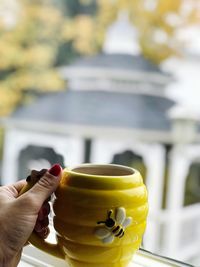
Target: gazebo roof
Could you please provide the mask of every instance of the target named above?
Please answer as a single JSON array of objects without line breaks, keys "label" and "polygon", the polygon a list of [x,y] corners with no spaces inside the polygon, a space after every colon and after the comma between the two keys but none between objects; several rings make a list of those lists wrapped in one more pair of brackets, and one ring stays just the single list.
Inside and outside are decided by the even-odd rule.
[{"label": "gazebo roof", "polygon": [[142,55],[117,54],[106,54],[102,53],[95,56],[85,57],[78,59],[73,63],[69,66],[72,67],[76,67],[81,68],[79,67],[90,68],[88,67],[94,68],[115,69],[120,69],[145,72],[154,72],[161,74],[166,75],[166,73],[163,73],[157,65],[144,58]]},{"label": "gazebo roof", "polygon": [[71,91],[67,91],[46,95],[38,99],[36,102],[29,106],[25,106],[21,107],[9,118],[16,123],[21,121],[25,121],[35,126],[33,127],[36,129],[38,125],[44,122],[57,125],[63,125],[67,126],[74,125],[82,127],[98,128],[99,127],[104,129],[108,128],[113,130],[118,129],[129,129],[145,131],[164,132],[170,132],[170,122],[166,114],[168,110],[175,103],[167,98],[147,95],[143,95],[127,93],[122,93],[98,91]]}]

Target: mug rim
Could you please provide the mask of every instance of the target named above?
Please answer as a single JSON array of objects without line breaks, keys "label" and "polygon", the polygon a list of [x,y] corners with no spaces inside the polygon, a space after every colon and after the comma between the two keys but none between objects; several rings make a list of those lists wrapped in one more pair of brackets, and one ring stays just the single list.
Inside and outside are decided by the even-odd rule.
[{"label": "mug rim", "polygon": [[[111,178],[109,179],[116,178],[126,178],[130,177],[139,173],[138,171],[131,167],[126,166],[118,164],[107,164],[89,163],[84,163],[76,166],[74,166],[71,168],[65,168],[64,171],[68,172],[68,173],[85,177],[105,178]],[[89,168],[87,167],[91,167],[95,168],[96,167],[101,168],[105,168],[105,167],[109,169],[113,168],[118,169],[116,168],[129,172],[128,174],[114,175],[93,174],[81,172],[76,171],[76,169],[81,168],[85,168],[83,167]]]}]

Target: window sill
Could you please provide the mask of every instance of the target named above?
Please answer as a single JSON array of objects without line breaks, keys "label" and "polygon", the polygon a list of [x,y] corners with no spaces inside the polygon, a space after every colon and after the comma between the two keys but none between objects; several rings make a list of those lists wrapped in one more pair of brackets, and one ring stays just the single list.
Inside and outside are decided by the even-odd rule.
[{"label": "window sill", "polygon": [[[24,251],[21,262],[20,262],[18,267],[66,267],[66,263],[63,261],[49,255],[37,249],[32,246],[29,246],[24,249]],[[191,266],[184,263],[181,263],[174,261],[170,259],[163,258],[159,256],[154,255],[148,252],[141,250],[139,250],[133,258],[133,259],[132,263],[127,267],[189,267]]]}]

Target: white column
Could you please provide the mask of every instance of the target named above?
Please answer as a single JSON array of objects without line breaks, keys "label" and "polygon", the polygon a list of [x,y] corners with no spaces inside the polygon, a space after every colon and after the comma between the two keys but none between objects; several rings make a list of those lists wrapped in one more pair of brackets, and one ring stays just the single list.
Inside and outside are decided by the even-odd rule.
[{"label": "white column", "polygon": [[2,185],[7,184],[9,184],[14,182],[17,180],[18,166],[17,162],[18,158],[19,151],[21,148],[20,143],[19,145],[20,139],[16,135],[14,130],[10,129],[9,129],[5,132],[4,141],[3,157],[2,164],[1,183]]},{"label": "white column", "polygon": [[168,181],[167,208],[170,209],[178,209],[183,207],[185,188],[185,182],[189,169],[191,163],[191,159],[187,156],[187,152],[185,148],[183,147],[176,147],[171,151],[170,155],[169,174]]},{"label": "white column", "polygon": [[160,251],[159,244],[160,236],[161,232],[160,231],[161,221],[159,215],[161,216],[162,211],[163,193],[164,182],[165,160],[165,148],[160,145],[154,144],[156,145],[150,145],[144,156],[145,164],[147,168],[147,172],[146,183],[148,191],[149,209],[149,215],[147,223],[147,226],[144,238],[144,242],[145,248],[154,252]]},{"label": "white column", "polygon": [[168,178],[167,199],[167,209],[169,212],[169,220],[167,221],[166,228],[164,246],[164,251],[172,257],[176,257],[179,249],[179,244],[181,233],[181,219],[180,215],[184,205],[185,183],[186,178],[188,173],[191,162],[191,160],[188,156],[187,152],[186,147],[180,145],[173,148],[170,154],[169,174]]}]

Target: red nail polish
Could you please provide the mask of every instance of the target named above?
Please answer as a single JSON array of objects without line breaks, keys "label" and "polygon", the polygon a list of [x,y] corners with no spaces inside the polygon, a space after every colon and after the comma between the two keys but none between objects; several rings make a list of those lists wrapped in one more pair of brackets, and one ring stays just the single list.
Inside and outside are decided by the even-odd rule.
[{"label": "red nail polish", "polygon": [[58,164],[54,164],[56,165],[53,165],[49,171],[49,173],[55,176],[58,176],[61,172],[62,169],[60,165]]}]

